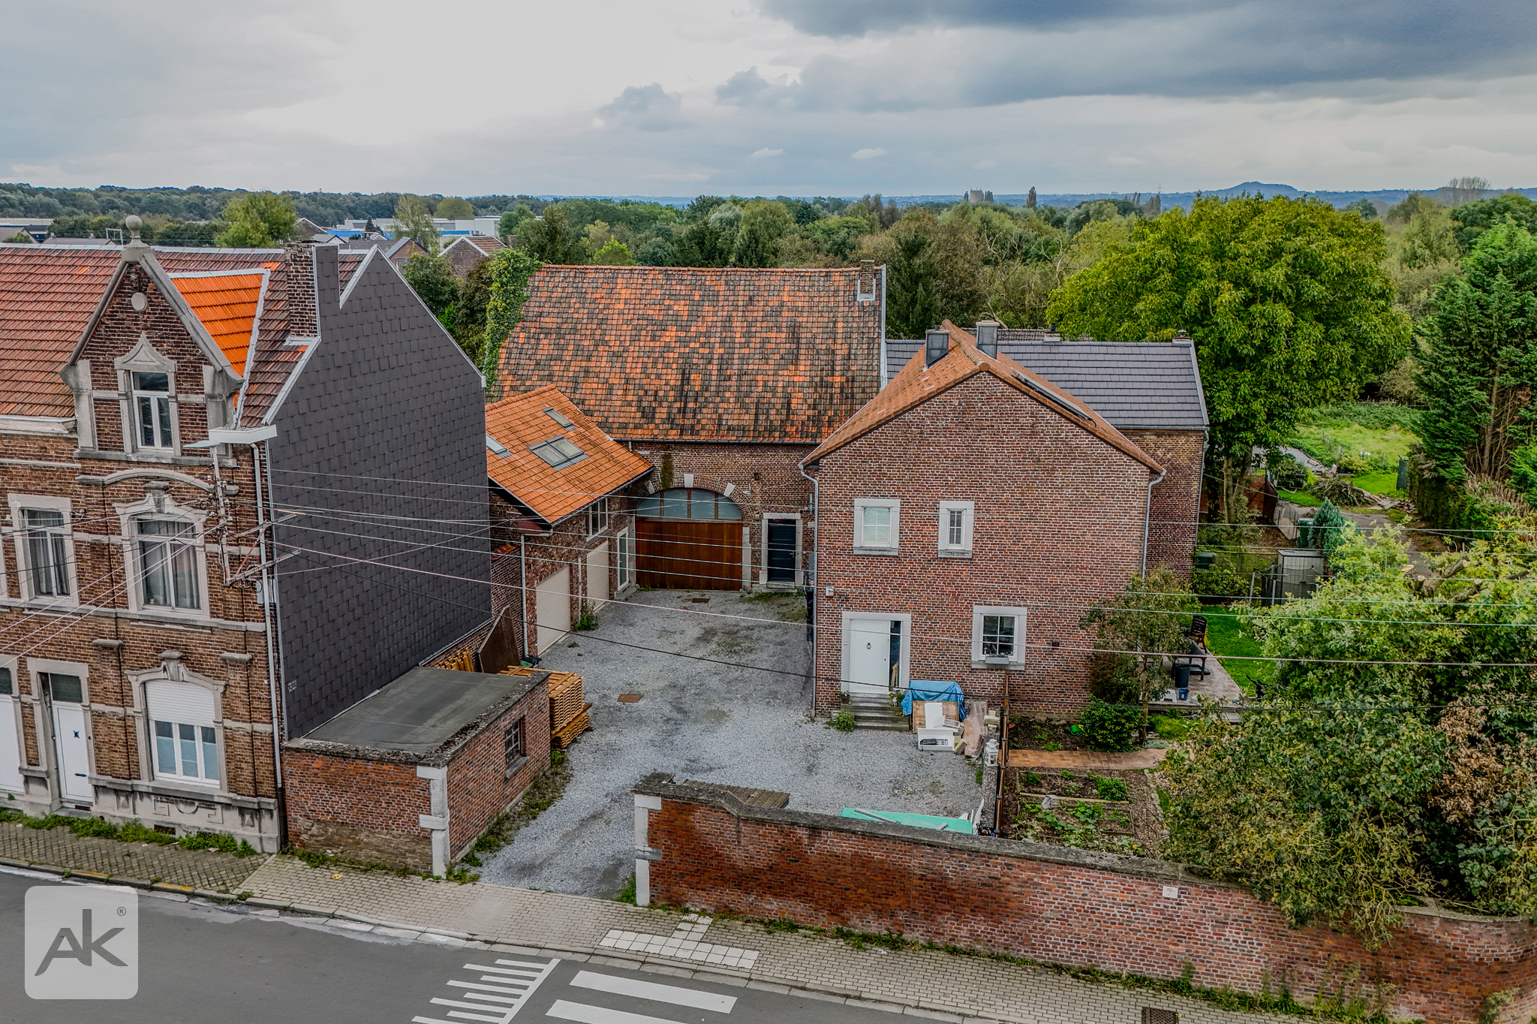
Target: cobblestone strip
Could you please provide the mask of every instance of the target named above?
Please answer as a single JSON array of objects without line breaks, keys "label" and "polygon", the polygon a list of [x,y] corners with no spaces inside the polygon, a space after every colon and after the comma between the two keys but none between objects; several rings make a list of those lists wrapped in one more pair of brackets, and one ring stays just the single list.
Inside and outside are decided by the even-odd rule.
[{"label": "cobblestone strip", "polygon": [[268,859],[262,856],[241,857],[213,850],[188,850],[172,845],[122,842],[98,837],[77,837],[66,828],[34,829],[16,822],[0,823],[0,861],[20,866],[40,866],[83,876],[124,879],[193,891],[237,894],[243,891],[241,883]]},{"label": "cobblestone strip", "polygon": [[312,868],[290,857],[274,857],[243,883],[257,905],[334,916],[378,925],[381,931],[425,931],[458,940],[498,943],[551,954],[574,954],[590,961],[727,984],[790,990],[809,997],[950,1020],[1000,1021],[1022,1024],[1139,1024],[1143,1006],[1177,1010],[1182,1024],[1253,1024],[1297,1021],[1287,1016],[1224,1011],[1202,1001],[1107,984],[1080,981],[1049,970],[930,950],[853,949],[842,941],[814,933],[770,931],[760,925],[716,918],[694,938],[758,954],[750,969],[705,968],[681,958],[602,945],[613,930],[650,935],[673,935],[697,923],[674,912],[637,908],[607,901],[502,886],[429,881],[418,877],[338,868]]}]

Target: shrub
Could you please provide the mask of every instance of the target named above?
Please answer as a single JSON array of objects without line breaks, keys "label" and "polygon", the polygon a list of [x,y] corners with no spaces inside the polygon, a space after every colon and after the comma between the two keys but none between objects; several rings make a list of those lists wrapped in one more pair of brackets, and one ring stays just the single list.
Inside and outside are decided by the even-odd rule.
[{"label": "shrub", "polygon": [[1095,751],[1112,752],[1134,750],[1131,735],[1141,723],[1142,711],[1138,706],[1126,704],[1109,704],[1092,697],[1080,717],[1088,749]]},{"label": "shrub", "polygon": [[1128,794],[1126,783],[1120,779],[1105,777],[1095,777],[1096,788],[1098,799],[1110,801],[1125,801]]},{"label": "shrub", "polygon": [[1305,466],[1290,455],[1280,454],[1268,460],[1270,473],[1277,487],[1289,491],[1300,491],[1307,485],[1308,472]]},{"label": "shrub", "polygon": [[1532,441],[1514,451],[1511,458],[1510,485],[1523,495],[1527,503],[1537,508],[1537,441]]},{"label": "shrub", "polygon": [[827,723],[826,727],[845,732],[853,731],[855,727],[855,718],[853,710],[845,707],[833,714]]},{"label": "shrub", "polygon": [[1229,598],[1247,596],[1249,589],[1250,581],[1234,572],[1230,567],[1219,565],[1204,569],[1196,569],[1192,571],[1192,588],[1198,595]]},{"label": "shrub", "polygon": [[1356,506],[1367,504],[1370,500],[1366,492],[1355,484],[1349,475],[1341,474],[1323,474],[1318,477],[1311,489],[1313,495],[1339,506]]}]

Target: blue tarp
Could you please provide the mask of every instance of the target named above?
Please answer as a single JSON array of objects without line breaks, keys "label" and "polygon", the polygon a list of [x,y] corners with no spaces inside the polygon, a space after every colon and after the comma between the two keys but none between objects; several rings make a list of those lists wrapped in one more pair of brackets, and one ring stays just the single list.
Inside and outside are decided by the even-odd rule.
[{"label": "blue tarp", "polygon": [[844,808],[839,816],[855,819],[877,821],[969,835],[975,835],[975,828],[968,819],[903,812],[880,812],[863,809]]},{"label": "blue tarp", "polygon": [[964,720],[966,713],[963,695],[958,683],[954,681],[933,681],[911,680],[902,700],[902,710],[905,715],[911,715],[913,711],[913,703],[915,699],[920,702],[936,701],[943,702],[957,702],[960,719]]}]

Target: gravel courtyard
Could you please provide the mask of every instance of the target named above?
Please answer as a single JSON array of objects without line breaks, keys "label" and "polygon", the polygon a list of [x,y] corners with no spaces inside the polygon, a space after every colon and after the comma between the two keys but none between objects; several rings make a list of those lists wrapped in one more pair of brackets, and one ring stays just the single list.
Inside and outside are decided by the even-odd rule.
[{"label": "gravel courtyard", "polygon": [[[572,634],[548,652],[541,667],[582,673],[593,727],[569,749],[572,779],[564,795],[480,868],[482,881],[592,896],[613,896],[633,871],[633,784],[651,771],[667,771],[679,778],[789,792],[791,809],[835,813],[847,806],[959,816],[974,810],[982,796],[973,768],[953,753],[920,753],[909,733],[839,732],[809,718],[812,687],[810,653],[803,623],[782,621],[803,606],[800,595],[753,601],[735,592],[651,591],[606,606],[595,631]],[[638,703],[619,703],[619,694],[642,694]],[[738,668],[697,658],[757,667]]]}]

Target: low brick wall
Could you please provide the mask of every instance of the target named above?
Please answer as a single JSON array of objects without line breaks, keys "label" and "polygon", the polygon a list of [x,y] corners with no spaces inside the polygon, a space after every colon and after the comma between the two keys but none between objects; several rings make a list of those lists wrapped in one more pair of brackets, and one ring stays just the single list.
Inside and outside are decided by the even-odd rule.
[{"label": "low brick wall", "polygon": [[652,900],[702,910],[880,933],[1057,963],[1173,980],[1190,964],[1196,985],[1255,993],[1287,989],[1302,1003],[1351,979],[1349,994],[1384,993],[1392,1015],[1444,1023],[1476,1021],[1493,993],[1518,989],[1497,1020],[1525,1022],[1537,1009],[1537,927],[1524,920],[1490,919],[1413,907],[1390,944],[1371,952],[1353,935],[1318,927],[1290,929],[1275,908],[1239,888],[1202,879],[1178,864],[989,838],[940,833],[818,814],[750,807],[719,790],[677,784],[660,773],[643,781],[634,792],[662,798],[662,810],[649,812],[649,844],[661,853],[650,869]]},{"label": "low brick wall", "polygon": [[418,816],[430,812],[429,781],[417,777],[415,764],[384,761],[289,748],[285,752],[284,769],[289,841],[293,846],[366,862],[379,862],[425,872],[431,869],[430,834],[419,826]]}]

